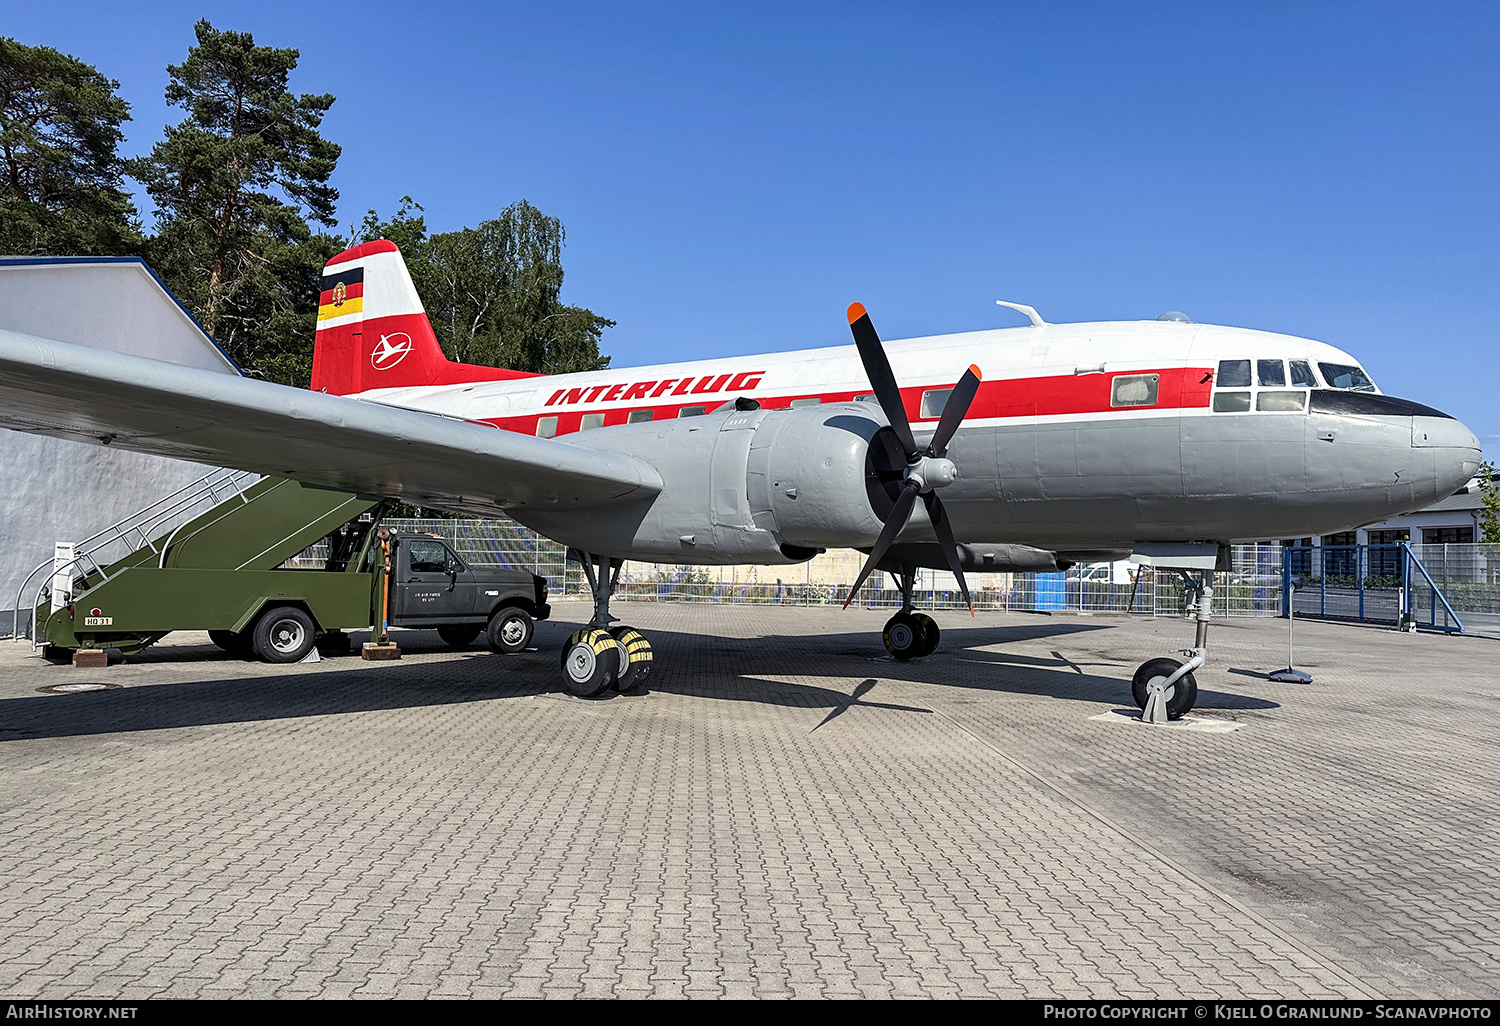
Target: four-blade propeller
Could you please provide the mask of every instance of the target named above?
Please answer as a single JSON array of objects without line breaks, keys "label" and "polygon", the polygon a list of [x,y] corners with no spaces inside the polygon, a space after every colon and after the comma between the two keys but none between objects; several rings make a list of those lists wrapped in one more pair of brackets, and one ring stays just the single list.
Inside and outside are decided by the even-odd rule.
[{"label": "four-blade propeller", "polygon": [[957,468],[946,456],[948,446],[973,401],[982,378],[978,368],[971,365],[949,395],[932,438],[925,448],[919,448],[914,438],[898,386],[883,347],[865,308],[856,302],[848,308],[848,317],[854,340],[874,393],[907,460],[901,491],[885,521],[884,527],[843,606],[847,607],[909,520],[917,498],[920,494],[937,538],[972,616],[973,606],[949,519],[935,489],[951,484],[957,477]]}]

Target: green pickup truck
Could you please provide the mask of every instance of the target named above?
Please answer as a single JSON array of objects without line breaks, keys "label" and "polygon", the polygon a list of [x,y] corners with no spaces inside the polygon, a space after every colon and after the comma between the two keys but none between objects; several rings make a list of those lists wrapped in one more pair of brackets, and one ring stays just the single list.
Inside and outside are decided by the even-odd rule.
[{"label": "green pickup truck", "polygon": [[268,478],[226,503],[106,567],[78,573],[67,601],[55,609],[50,594],[44,594],[35,611],[36,636],[56,658],[77,649],[113,648],[135,653],[174,631],[205,630],[220,648],[280,664],[305,658],[320,637],[340,638],[343,631],[379,627],[383,611],[386,626],[435,629],[452,646],[468,645],[483,632],[491,648],[504,653],[520,652],[530,643],[534,621],[550,616],[546,579],[525,571],[468,565],[445,541],[431,535],[391,533],[377,528],[383,503],[362,496],[303,487],[285,479]]}]

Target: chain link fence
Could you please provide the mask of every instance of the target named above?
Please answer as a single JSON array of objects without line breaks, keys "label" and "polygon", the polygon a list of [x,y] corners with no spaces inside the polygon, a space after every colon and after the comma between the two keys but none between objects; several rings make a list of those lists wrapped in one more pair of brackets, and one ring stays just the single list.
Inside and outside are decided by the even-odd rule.
[{"label": "chain link fence", "polygon": [[[666,602],[771,603],[802,606],[843,604],[866,556],[854,550],[837,550],[791,566],[697,566],[625,562],[621,573],[615,599]],[[978,610],[1105,612],[1182,616],[1188,599],[1183,575],[1123,563],[1077,566],[1064,573],[973,573],[966,575]],[[566,563],[566,548],[506,520],[387,519],[385,525],[395,531],[432,534],[445,540],[461,558],[476,565],[521,568],[546,578],[553,596],[589,596],[580,566]],[[1214,595],[1217,614],[1231,616],[1276,616],[1281,612],[1281,548],[1277,545],[1234,546],[1231,573],[1221,576]],[[926,569],[918,571],[915,593],[917,604],[924,609],[964,608],[951,572]],[[868,608],[900,608],[902,595],[888,574],[872,574],[854,601]]]}]

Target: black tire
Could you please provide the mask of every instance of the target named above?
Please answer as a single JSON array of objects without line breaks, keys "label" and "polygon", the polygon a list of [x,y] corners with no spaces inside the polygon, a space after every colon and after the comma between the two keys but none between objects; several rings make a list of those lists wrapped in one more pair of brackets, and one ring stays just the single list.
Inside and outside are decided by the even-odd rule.
[{"label": "black tire", "polygon": [[924,632],[911,615],[903,611],[898,611],[884,626],[882,640],[889,653],[897,660],[903,661],[919,656],[924,636]]},{"label": "black tire", "polygon": [[472,643],[485,628],[478,625],[443,625],[436,628],[442,640],[447,644],[456,648],[463,648]]},{"label": "black tire", "polygon": [[622,694],[638,691],[650,677],[654,663],[654,653],[647,638],[634,628],[622,625],[611,628],[609,632],[621,647],[621,667],[614,684],[615,689]]},{"label": "black tire", "polygon": [[924,613],[918,612],[910,615],[912,619],[922,632],[922,641],[917,652],[917,656],[926,656],[932,654],[938,646],[941,634],[938,626],[930,616]]},{"label": "black tire", "polygon": [[564,647],[562,656],[563,686],[568,693],[580,698],[594,698],[606,692],[614,682],[620,665],[621,645],[606,631],[595,628],[583,628],[570,636]]},{"label": "black tire", "polygon": [[[1152,680],[1169,676],[1183,664],[1179,660],[1164,657],[1146,661],[1135,672],[1132,683],[1132,692],[1137,705],[1144,710],[1149,696],[1148,686]],[[1188,673],[1175,682],[1167,695],[1167,714],[1169,720],[1177,720],[1191,710],[1196,703],[1197,687],[1193,673]]]},{"label": "black tire", "polygon": [[496,611],[490,620],[485,632],[489,647],[496,652],[504,654],[514,654],[524,651],[533,638],[534,624],[530,615],[518,607],[508,606]]},{"label": "black tire", "polygon": [[315,644],[315,631],[312,619],[304,610],[289,606],[273,608],[264,613],[257,621],[252,633],[252,647],[256,655],[270,663],[294,663],[306,656]]}]

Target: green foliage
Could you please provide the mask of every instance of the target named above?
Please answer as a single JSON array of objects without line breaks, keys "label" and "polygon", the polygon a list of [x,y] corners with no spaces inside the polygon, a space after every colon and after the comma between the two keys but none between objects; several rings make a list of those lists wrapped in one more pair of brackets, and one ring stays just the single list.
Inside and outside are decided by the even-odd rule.
[{"label": "green foliage", "polygon": [[473,227],[429,236],[419,204],[407,196],[389,222],[370,210],[360,230],[364,240],[386,238],[400,246],[440,344],[451,360],[548,374],[603,369],[610,361],[597,349],[603,330],[615,324],[585,308],[564,305],[559,297],[563,279],[561,256],[565,233],[559,219],[545,215],[525,200],[507,206],[498,217]]},{"label": "green foliage", "polygon": [[189,112],[146,157],[129,162],[129,174],[143,182],[157,207],[156,236],[148,243],[148,259],[234,360],[274,380],[305,385],[309,377],[319,278],[323,263],[342,247],[336,238],[313,231],[307,221],[333,226],[336,190],[328,184],[341,148],[318,135],[321,120],[335,99],[330,95],[293,95],[287,88],[299,51],[256,46],[251,34],[217,30],[205,19],[195,25],[196,42],[183,64],[168,67],[167,101]]},{"label": "green foliage", "polygon": [[1478,476],[1481,490],[1481,507],[1479,513],[1479,524],[1481,531],[1481,541],[1489,543],[1500,543],[1500,472],[1492,461],[1485,461],[1480,464]]},{"label": "green foliage", "polygon": [[124,163],[115,151],[123,137],[120,126],[129,119],[129,105],[115,93],[119,85],[75,58],[48,47],[29,47],[9,38],[0,38],[0,219],[0,252],[12,254],[95,255],[127,255],[137,253],[142,242],[134,208],[123,184]]}]

